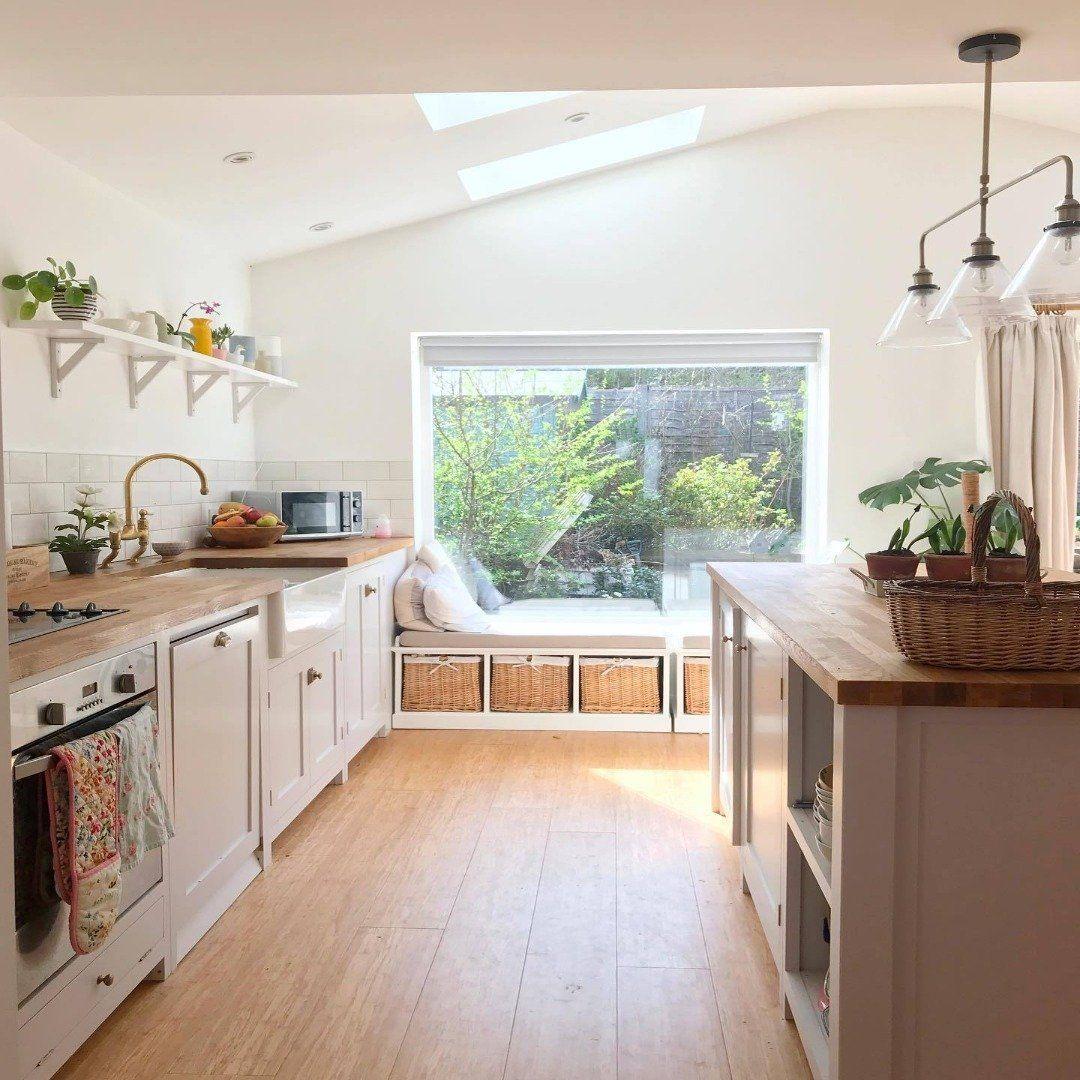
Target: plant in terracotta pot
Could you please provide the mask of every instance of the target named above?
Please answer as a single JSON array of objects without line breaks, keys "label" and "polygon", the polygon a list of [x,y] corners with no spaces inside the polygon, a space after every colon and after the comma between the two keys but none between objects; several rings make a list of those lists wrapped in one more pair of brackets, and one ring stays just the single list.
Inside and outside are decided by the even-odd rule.
[{"label": "plant in terracotta pot", "polygon": [[49,302],[55,315],[64,320],[88,320],[94,318],[98,311],[99,290],[95,278],[91,275],[84,279],[79,278],[71,260],[60,263],[49,257],[49,268],[4,276],[2,283],[5,289],[21,292],[26,289],[31,296],[20,305],[19,318],[25,320],[35,319],[40,304]]},{"label": "plant in terracotta pot", "polygon": [[212,329],[211,334],[213,346],[213,356],[218,359],[223,360],[229,360],[228,342],[233,333],[232,329],[226,324]]},{"label": "plant in terracotta pot", "polygon": [[1024,582],[1026,578],[1026,558],[1017,551],[1017,546],[1021,538],[1022,531],[1016,512],[1003,501],[996,508],[987,557],[987,580],[998,582]]},{"label": "plant in terracotta pot", "polygon": [[971,555],[964,550],[967,533],[961,515],[939,517],[915,542],[925,538],[930,545],[931,551],[925,553],[924,558],[928,576],[933,580],[953,581],[970,580],[972,563]]},{"label": "plant in terracotta pot", "polygon": [[[56,526],[57,535],[49,542],[49,551],[60,554],[70,574],[92,574],[96,572],[100,552],[109,542],[104,533],[104,527],[108,520],[108,514],[100,511],[95,504],[95,497],[102,489],[87,485],[76,488],[78,495],[77,504],[70,512],[75,522],[66,522]],[[102,532],[100,536],[90,535],[95,531]]]},{"label": "plant in terracotta pot", "polygon": [[912,521],[922,507],[917,505],[894,532],[886,548],[877,552],[868,552],[865,556],[869,577],[874,580],[892,580],[915,577],[921,557],[911,549],[909,539]]}]

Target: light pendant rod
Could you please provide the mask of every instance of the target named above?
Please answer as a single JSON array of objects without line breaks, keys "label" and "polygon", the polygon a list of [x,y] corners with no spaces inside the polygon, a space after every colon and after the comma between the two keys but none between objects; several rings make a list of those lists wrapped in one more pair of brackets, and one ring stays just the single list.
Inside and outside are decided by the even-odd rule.
[{"label": "light pendant rod", "polygon": [[992,76],[992,67],[994,62],[993,51],[988,48],[984,65],[983,123],[982,140],[982,170],[980,178],[980,239],[986,239],[987,211],[990,176],[989,171]]},{"label": "light pendant rod", "polygon": [[[1065,168],[1065,193],[1062,206],[1076,210],[1076,201],[1073,194],[1074,180],[1074,163],[1069,155],[1058,155],[1038,165],[1026,172],[989,191],[955,211],[926,229],[920,236],[918,249],[919,259],[919,269],[925,271],[925,243],[928,236],[938,229],[999,194],[1029,179],[1055,165],[1061,163]],[[982,227],[985,231],[985,220]]]}]

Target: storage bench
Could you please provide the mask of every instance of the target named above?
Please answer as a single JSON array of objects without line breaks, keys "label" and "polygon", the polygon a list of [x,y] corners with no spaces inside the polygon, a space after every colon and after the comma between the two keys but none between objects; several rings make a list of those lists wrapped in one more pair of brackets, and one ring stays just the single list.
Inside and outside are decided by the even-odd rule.
[{"label": "storage bench", "polygon": [[708,733],[710,728],[711,704],[711,652],[709,635],[689,635],[683,638],[682,647],[675,652],[675,697],[673,715],[673,727],[676,732],[691,733]]}]

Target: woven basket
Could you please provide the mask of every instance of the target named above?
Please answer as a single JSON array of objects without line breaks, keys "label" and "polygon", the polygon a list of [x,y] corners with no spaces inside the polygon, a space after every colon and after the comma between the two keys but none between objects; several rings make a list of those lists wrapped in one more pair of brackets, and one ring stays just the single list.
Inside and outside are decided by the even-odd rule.
[{"label": "woven basket", "polygon": [[579,662],[580,692],[580,710],[584,713],[600,713],[655,714],[661,711],[659,657],[613,657],[609,658],[582,658]]},{"label": "woven basket", "polygon": [[[1013,492],[1003,491],[992,494],[976,511],[972,543],[972,582],[951,582],[916,579],[886,583],[885,589],[894,640],[900,652],[915,662],[948,667],[994,670],[1080,670],[1080,583],[1043,583],[1039,572],[1040,543],[1031,510]],[[1020,519],[1026,551],[1026,579],[1025,583],[988,583],[986,579],[987,548],[993,512],[1002,500],[1014,508]]]},{"label": "woven basket", "polygon": [[569,712],[571,707],[571,659],[565,656],[492,656],[490,700],[492,711],[515,712]]},{"label": "woven basket", "polygon": [[401,707],[403,712],[478,712],[482,710],[482,657],[473,655],[459,656],[438,656],[423,654],[402,656],[402,688]]},{"label": "woven basket", "polygon": [[708,715],[711,711],[710,684],[710,660],[706,657],[683,657],[683,712],[688,715]]}]

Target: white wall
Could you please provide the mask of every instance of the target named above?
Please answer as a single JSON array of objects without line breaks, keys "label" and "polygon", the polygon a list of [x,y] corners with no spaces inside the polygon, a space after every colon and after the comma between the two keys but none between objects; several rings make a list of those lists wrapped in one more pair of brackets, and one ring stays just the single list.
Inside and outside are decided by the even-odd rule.
[{"label": "white wall", "polygon": [[[462,213],[256,266],[251,276],[254,317],[284,334],[299,392],[257,403],[256,455],[303,459],[401,459],[410,457],[410,333],[417,331],[610,330],[716,330],[754,328],[827,328],[831,335],[828,535],[849,536],[859,548],[880,546],[885,531],[878,515],[857,505],[856,492],[929,454],[968,455],[978,450],[973,347],[910,354],[877,349],[873,343],[915,270],[917,232],[976,194],[980,127],[977,114],[962,109],[834,111],[663,159],[477,207]],[[996,200],[990,228],[1008,265],[1017,268],[1061,198],[1061,177],[1055,170]],[[1077,135],[1005,120],[995,124],[993,172],[1001,180],[1057,153],[1080,150]],[[929,260],[944,287],[977,230],[973,218],[944,228],[929,244]]]},{"label": "white wall", "polygon": [[[3,274],[38,268],[48,255],[74,261],[80,273],[94,273],[104,294],[109,315],[125,315],[131,310],[159,309],[173,318],[192,300],[207,298],[223,301],[222,316],[239,332],[248,321],[248,267],[216,250],[214,238],[189,233],[60,159],[7,126],[0,123],[0,148],[5,196],[0,202],[0,266]],[[228,385],[219,384],[201,400],[197,416],[187,417],[183,375],[166,370],[145,392],[136,411],[129,408],[125,367],[118,355],[95,352],[73,373],[57,401],[49,396],[46,343],[41,339],[0,326],[0,384],[6,450],[130,454],[169,450],[203,458],[251,459],[253,446],[253,421],[249,414],[233,425]],[[15,316],[20,298],[4,289],[0,309],[5,317]]]}]

